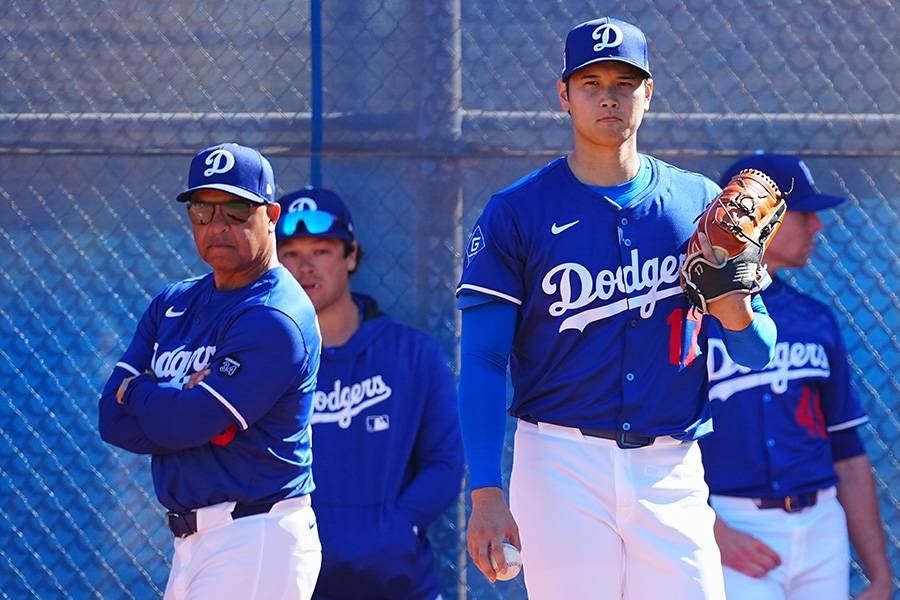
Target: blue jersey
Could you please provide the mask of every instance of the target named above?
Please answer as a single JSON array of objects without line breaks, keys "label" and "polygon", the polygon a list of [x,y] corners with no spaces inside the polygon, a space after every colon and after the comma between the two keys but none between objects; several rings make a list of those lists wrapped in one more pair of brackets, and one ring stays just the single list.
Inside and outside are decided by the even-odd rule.
[{"label": "blue jersey", "polygon": [[313,420],[315,491],[312,498],[318,519],[323,558],[315,595],[330,598],[380,598],[432,600],[441,592],[433,568],[433,555],[425,535],[427,528],[454,500],[460,492],[464,465],[456,406],[456,384],[438,344],[422,332],[398,323],[378,310],[374,300],[358,294],[353,297],[364,312],[360,327],[344,346],[323,349]]},{"label": "blue jersey", "polygon": [[683,171],[651,157],[641,158],[651,171],[648,187],[620,206],[577,180],[562,157],[493,196],[474,228],[457,294],[477,294],[517,306],[520,312],[509,363],[515,392],[510,409],[511,416],[573,427],[610,428],[642,435],[694,439],[710,431],[704,360],[695,360],[706,351],[706,323],[681,294],[678,269],[683,262],[687,241],[696,229],[695,220],[720,189],[703,175]]},{"label": "blue jersey", "polygon": [[751,371],[734,363],[719,340],[711,337],[708,362],[710,381],[709,395],[715,423],[715,433],[700,441],[710,493],[735,496],[769,498],[790,496],[824,488],[836,484],[829,433],[856,427],[868,420],[852,382],[845,347],[837,324],[829,308],[777,279],[761,294],[778,330],[775,358],[761,371]]},{"label": "blue jersey", "polygon": [[[168,510],[181,511],[228,501],[251,503],[275,502],[313,491],[309,429],[321,344],[313,305],[291,274],[279,265],[248,286],[226,292],[215,289],[213,273],[170,285],[151,302],[138,324],[136,334],[107,383],[100,402],[100,430],[104,440],[135,453],[152,454],[152,470],[157,497]],[[123,379],[152,368],[158,378],[158,385],[148,374],[137,378],[128,386],[124,406],[114,396]],[[210,368],[211,373],[193,389],[183,389],[191,374]]]}]

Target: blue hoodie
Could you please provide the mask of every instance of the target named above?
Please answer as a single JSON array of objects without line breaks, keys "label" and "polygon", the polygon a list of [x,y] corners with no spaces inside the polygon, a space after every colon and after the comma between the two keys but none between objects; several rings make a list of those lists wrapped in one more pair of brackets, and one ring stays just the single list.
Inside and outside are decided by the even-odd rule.
[{"label": "blue hoodie", "polygon": [[434,558],[425,534],[428,526],[450,505],[460,492],[464,466],[453,377],[437,342],[421,332],[401,324],[379,311],[374,299],[354,294],[363,316],[360,328],[341,348],[323,348],[313,415],[313,477],[317,487],[311,498],[317,515],[324,556],[314,598],[321,600],[355,599],[432,600],[441,592],[433,568]]}]

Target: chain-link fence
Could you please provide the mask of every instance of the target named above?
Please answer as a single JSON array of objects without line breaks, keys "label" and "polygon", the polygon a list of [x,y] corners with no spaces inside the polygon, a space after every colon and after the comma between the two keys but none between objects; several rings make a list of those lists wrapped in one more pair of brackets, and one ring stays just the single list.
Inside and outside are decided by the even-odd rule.
[{"label": "chain-link fence", "polygon": [[[103,445],[96,431],[98,393],[148,302],[167,282],[207,271],[196,255],[185,216],[172,200],[184,187],[190,157],[202,148],[228,140],[257,147],[272,159],[280,194],[311,183],[335,189],[350,203],[367,256],[353,286],[376,297],[386,311],[440,339],[451,364],[457,355],[458,316],[453,296],[467,232],[491,193],[571,148],[570,127],[554,93],[564,35],[574,24],[606,13],[638,24],[648,33],[655,83],[653,104],[639,135],[641,150],[715,178],[736,156],[758,149],[803,155],[822,189],[851,199],[824,216],[826,227],[809,268],[792,273],[796,284],[834,306],[844,331],[859,388],[872,421],[863,434],[874,464],[892,565],[900,568],[900,462],[898,458],[900,373],[900,259],[900,9],[890,0],[669,0],[598,1],[462,0],[235,0],[216,4],[181,1],[135,3],[128,0],[0,0],[0,413],[0,598],[150,598],[160,596],[169,568],[172,541],[152,488],[148,460]],[[492,585],[467,561],[464,538],[467,494],[432,530],[445,598],[526,598],[521,579]],[[852,589],[860,590],[865,581],[854,567]]]}]

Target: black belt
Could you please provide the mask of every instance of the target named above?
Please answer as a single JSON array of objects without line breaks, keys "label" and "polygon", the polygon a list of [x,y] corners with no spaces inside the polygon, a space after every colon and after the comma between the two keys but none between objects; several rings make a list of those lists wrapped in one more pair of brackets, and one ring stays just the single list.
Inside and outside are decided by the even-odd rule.
[{"label": "black belt", "polygon": [[[197,532],[197,513],[195,509],[181,513],[175,512],[166,512],[169,527],[173,534],[177,538],[184,538]],[[268,513],[275,503],[257,504],[249,504],[237,503],[231,514],[233,519],[237,519],[258,514]]]},{"label": "black belt", "polygon": [[767,509],[780,508],[789,513],[798,512],[803,509],[816,505],[818,491],[812,491],[812,492],[801,494],[780,498],[757,498],[753,500],[759,509]]},{"label": "black belt", "polygon": [[[578,427],[583,435],[587,436],[615,441],[618,447],[624,449],[631,449],[644,447],[652,445],[657,438],[632,434],[622,431],[609,429]],[[538,422],[529,416],[522,416],[521,419],[532,424],[538,425]]]}]

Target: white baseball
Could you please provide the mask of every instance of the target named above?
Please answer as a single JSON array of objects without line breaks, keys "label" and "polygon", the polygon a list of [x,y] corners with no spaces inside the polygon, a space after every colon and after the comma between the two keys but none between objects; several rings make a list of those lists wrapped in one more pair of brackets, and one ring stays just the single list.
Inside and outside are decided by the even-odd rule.
[{"label": "white baseball", "polygon": [[499,571],[499,567],[492,552],[490,555],[491,561],[497,580],[504,581],[512,579],[516,577],[520,571],[522,566],[522,561],[520,553],[517,548],[508,542],[503,543],[504,556],[507,566],[507,571],[505,575]]}]

